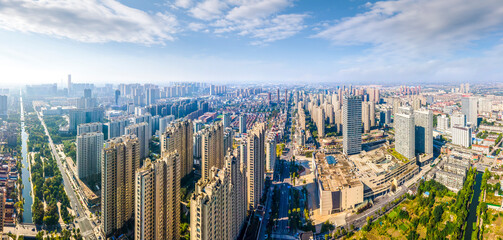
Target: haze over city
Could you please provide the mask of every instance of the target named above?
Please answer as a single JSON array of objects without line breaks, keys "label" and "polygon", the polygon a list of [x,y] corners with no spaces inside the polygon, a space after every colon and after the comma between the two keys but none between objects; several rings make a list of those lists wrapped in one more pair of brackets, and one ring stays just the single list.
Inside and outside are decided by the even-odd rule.
[{"label": "haze over city", "polygon": [[13,1],[3,0],[0,4],[0,60],[2,82],[9,85],[54,82],[60,83],[71,72],[76,82],[113,83],[127,82],[164,83],[171,81],[194,81],[218,83],[311,83],[315,82],[396,84],[403,83],[427,83],[500,82],[503,48],[502,38],[503,4],[498,0],[465,1],[461,0],[434,1],[430,0],[369,1],[357,0],[330,1],[316,0],[249,0],[245,1],[227,0],[101,1],[35,1],[25,0]]},{"label": "haze over city", "polygon": [[0,0],[0,240],[353,240],[439,240],[501,240],[503,236],[503,0],[495,0],[179,0]]}]

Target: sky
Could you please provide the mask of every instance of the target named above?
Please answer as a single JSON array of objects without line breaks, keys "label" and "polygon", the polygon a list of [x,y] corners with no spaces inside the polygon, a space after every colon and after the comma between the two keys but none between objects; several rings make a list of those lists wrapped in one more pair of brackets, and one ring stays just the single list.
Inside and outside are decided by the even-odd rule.
[{"label": "sky", "polygon": [[503,0],[404,0],[382,1],[346,0],[125,0],[0,0],[0,85],[60,83],[71,73],[73,82],[110,83],[145,83],[166,84],[173,81],[208,82],[218,84],[240,83],[249,84],[309,84],[314,83],[351,84],[388,84],[471,83],[490,83],[503,81]]}]

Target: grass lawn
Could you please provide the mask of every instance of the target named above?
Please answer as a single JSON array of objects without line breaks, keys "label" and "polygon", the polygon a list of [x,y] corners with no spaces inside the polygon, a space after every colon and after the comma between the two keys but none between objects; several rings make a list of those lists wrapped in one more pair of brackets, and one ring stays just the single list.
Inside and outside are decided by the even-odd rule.
[{"label": "grass lawn", "polygon": [[486,201],[484,202],[496,205],[501,205],[503,198],[499,196],[495,196],[494,193],[494,192],[487,192],[486,197]]}]

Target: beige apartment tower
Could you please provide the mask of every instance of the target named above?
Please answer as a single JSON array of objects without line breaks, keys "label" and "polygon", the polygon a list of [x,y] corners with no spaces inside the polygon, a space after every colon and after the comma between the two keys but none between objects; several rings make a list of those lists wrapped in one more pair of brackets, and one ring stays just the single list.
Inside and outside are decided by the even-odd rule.
[{"label": "beige apartment tower", "polygon": [[194,146],[193,137],[193,123],[189,120],[185,120],[187,121],[178,122],[167,128],[165,132],[161,133],[161,139],[160,137],[161,147],[161,156],[163,157],[176,150],[178,152],[180,159],[180,177],[182,178],[191,173],[193,169],[193,144]]},{"label": "beige apartment tower", "polygon": [[211,176],[210,172],[212,167],[215,167],[219,169],[222,169],[224,165],[224,138],[223,123],[219,122],[203,130],[201,134],[202,136],[202,147],[201,170],[201,179],[207,179]]},{"label": "beige apartment tower", "polygon": [[[190,218],[191,240],[207,240],[211,239],[220,240],[234,240],[238,238],[241,229],[246,218],[246,201],[244,192],[245,190],[244,172],[239,164],[239,158],[229,153],[225,158],[226,166],[221,170],[214,167],[210,170],[210,179],[201,179],[196,185],[195,191],[191,199]],[[238,154],[237,150],[234,154]]]},{"label": "beige apartment tower", "polygon": [[179,240],[180,210],[180,175],[181,167],[179,155],[175,150],[158,160],[153,162],[147,160],[142,168],[138,170],[136,174],[135,221],[135,240],[147,240],[164,239]]},{"label": "beige apartment tower", "polygon": [[127,221],[133,217],[134,209],[134,200],[135,172],[140,166],[140,145],[137,138],[126,135],[122,137],[112,139],[106,142],[103,151],[103,158],[101,162],[102,182],[101,197],[102,231],[105,236],[109,236],[122,227]]},{"label": "beige apartment tower", "polygon": [[248,148],[247,153],[248,154],[247,161],[247,168],[248,172],[247,177],[247,188],[248,200],[247,204],[249,208],[254,209],[257,207],[263,192],[264,185],[265,163],[266,158],[265,155],[265,139],[266,123],[257,123],[254,127],[250,132],[248,136],[247,143]]}]

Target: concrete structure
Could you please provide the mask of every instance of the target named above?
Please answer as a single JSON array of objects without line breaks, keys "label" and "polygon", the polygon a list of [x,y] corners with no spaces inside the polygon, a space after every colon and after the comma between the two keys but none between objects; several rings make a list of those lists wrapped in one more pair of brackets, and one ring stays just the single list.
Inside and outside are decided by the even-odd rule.
[{"label": "concrete structure", "polygon": [[179,240],[180,213],[181,209],[180,204],[180,172],[181,168],[178,153],[175,151],[168,154],[157,161],[153,162],[147,159],[143,167],[137,171],[135,185],[136,192],[135,201],[135,240],[141,240],[168,239],[175,240]]},{"label": "concrete structure", "polygon": [[241,114],[243,115],[240,115],[239,120],[239,132],[242,133],[246,133],[247,131],[246,127],[247,118],[245,114]]},{"label": "concrete structure", "polygon": [[181,122],[178,122],[167,128],[165,132],[161,134],[160,138],[161,150],[161,157],[166,157],[167,156],[176,150],[179,156],[180,166],[180,177],[182,178],[191,173],[193,169],[193,158],[194,154],[193,145],[193,125],[190,120],[186,120]]},{"label": "concrete structure", "polygon": [[395,131],[395,148],[398,153],[402,154],[405,158],[411,159],[415,157],[415,123],[413,111],[411,107],[400,107],[398,112],[395,116],[395,121],[394,125]]},{"label": "concrete structure", "polygon": [[145,159],[149,154],[149,149],[150,141],[152,136],[151,129],[148,123],[144,122],[140,123],[139,123],[132,125],[127,126],[125,130],[127,135],[135,135],[138,139],[140,146],[140,157],[141,159]]},{"label": "concrete structure", "polygon": [[467,125],[467,120],[466,115],[458,113],[453,115],[451,121],[451,127],[457,126],[462,127],[468,126]]},{"label": "concrete structure", "polygon": [[368,103],[369,102],[362,102],[362,120],[364,133],[369,133],[370,131],[371,124],[370,115],[370,107]]},{"label": "concrete structure", "polygon": [[221,170],[224,166],[224,141],[223,124],[220,122],[208,127],[201,132],[202,138],[202,147],[201,170],[201,179],[207,179],[211,176],[210,173],[212,167],[215,167]]},{"label": "concrete structure", "polygon": [[275,168],[276,158],[276,142],[274,138],[268,138],[266,142],[266,170],[269,172],[273,172]]},{"label": "concrete structure", "polygon": [[[347,210],[352,209],[364,201],[364,186],[351,169],[350,165],[346,160],[338,159],[334,156],[325,156],[325,154],[319,153],[313,159],[313,164],[315,167],[315,179],[317,184],[319,196],[320,212],[321,215],[327,215]],[[327,162],[327,157],[334,159]]]},{"label": "concrete structure", "polygon": [[223,115],[223,127],[225,128],[230,127],[231,119],[230,113],[228,112],[224,112]]},{"label": "concrete structure", "polygon": [[453,144],[465,147],[470,147],[472,143],[472,131],[470,127],[453,126],[451,130],[452,134],[452,142]]},{"label": "concrete structure", "polygon": [[462,113],[466,115],[467,121],[469,124],[477,126],[478,124],[477,120],[478,118],[478,99],[475,97],[463,97],[461,100]]},{"label": "concrete structure", "polygon": [[103,147],[104,137],[103,133],[99,132],[92,132],[88,133],[84,133],[81,135],[77,136],[76,143],[76,157],[77,175],[79,179],[86,179],[93,176],[98,177],[101,173],[101,167],[102,151]]},{"label": "concrete structure", "polygon": [[362,122],[361,118],[362,116],[362,112],[361,108],[362,104],[361,97],[359,96],[345,96],[343,106],[343,152],[347,155],[357,154],[361,152],[361,147],[362,139],[361,141],[362,125],[361,127]]},{"label": "concrete structure", "polygon": [[251,209],[255,209],[258,205],[262,196],[264,185],[265,163],[265,139],[266,123],[257,123],[247,137],[247,167],[248,171],[247,178],[247,191],[248,197],[247,206]]},{"label": "concrete structure", "polygon": [[113,138],[120,137],[126,134],[126,130],[125,130],[128,125],[130,125],[130,121],[128,118],[122,117],[124,118],[117,118],[110,120],[110,122],[105,123],[105,128],[107,128],[107,132],[106,136],[108,140]]},{"label": "concrete structure", "polygon": [[8,96],[4,95],[0,95],[0,118],[6,118],[8,114]]},{"label": "concrete structure", "polygon": [[433,153],[433,114],[431,110],[420,110],[414,112],[415,130],[415,145],[416,153],[423,154],[429,154]]},{"label": "concrete structure", "polygon": [[140,166],[140,145],[139,141],[136,137],[124,136],[123,137],[111,139],[105,143],[103,151],[103,159],[101,163],[102,178],[101,191],[101,230],[104,236],[109,236],[119,229],[123,227],[126,222],[132,218],[134,213],[135,193],[135,172]]},{"label": "concrete structure", "polygon": [[446,115],[442,115],[438,117],[437,118],[437,129],[444,131],[449,130],[450,128],[450,120]]},{"label": "concrete structure", "polygon": [[168,126],[171,122],[175,120],[175,119],[174,115],[169,115],[164,117],[163,117],[159,119],[159,132],[158,134],[159,136],[165,132],[168,127]]},{"label": "concrete structure", "polygon": [[98,122],[94,122],[96,123],[90,123],[82,124],[77,127],[77,135],[81,135],[85,133],[98,132],[103,133],[103,124]]}]

